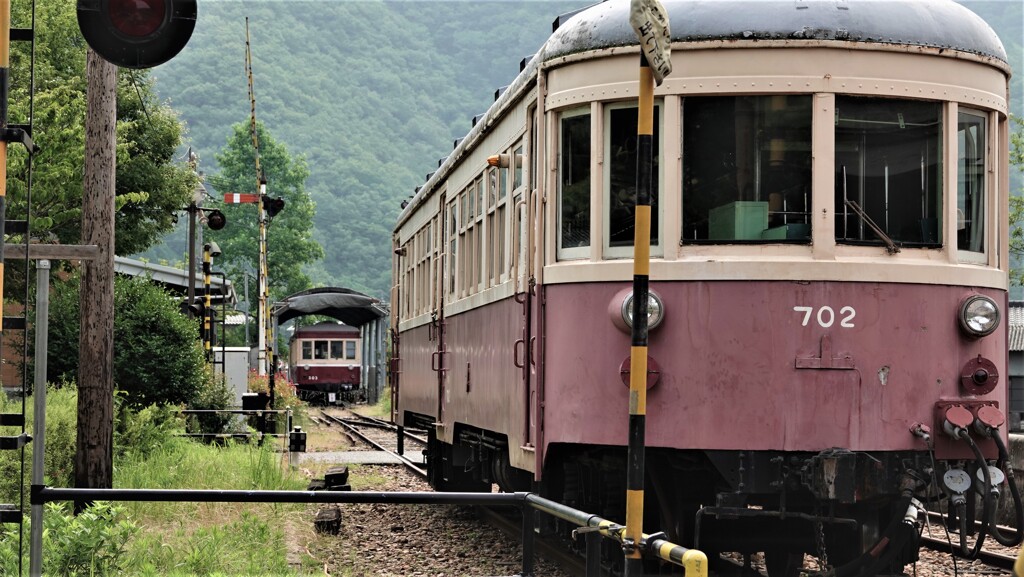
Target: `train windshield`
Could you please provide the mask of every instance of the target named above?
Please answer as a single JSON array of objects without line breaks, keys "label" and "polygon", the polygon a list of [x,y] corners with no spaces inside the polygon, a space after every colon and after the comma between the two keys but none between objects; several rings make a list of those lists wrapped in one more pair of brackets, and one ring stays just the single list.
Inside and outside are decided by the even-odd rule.
[{"label": "train windshield", "polygon": [[847,244],[882,244],[927,247],[941,247],[942,198],[941,187],[941,103],[891,99],[838,96],[836,100],[835,151],[836,185],[836,241]]},{"label": "train windshield", "polygon": [[[607,202],[605,226],[605,238],[608,247],[632,247],[634,243],[637,172],[637,132],[638,110],[635,104],[609,105],[606,118],[606,149],[605,191]],[[650,244],[654,253],[659,243],[659,162],[660,104],[655,104],[653,114],[652,172],[650,196],[651,215],[650,226]],[[632,256],[632,252],[606,251],[611,256]]]},{"label": "train windshield", "polygon": [[786,242],[809,243],[811,235],[811,98],[808,94],[763,96],[687,97],[683,105],[683,215],[682,238],[683,243]]},{"label": "train windshield", "polygon": [[587,251],[573,250],[590,246],[590,160],[591,140],[590,113],[564,113],[561,122],[561,137],[559,193],[559,211],[560,215],[559,238],[560,257],[587,257]]}]

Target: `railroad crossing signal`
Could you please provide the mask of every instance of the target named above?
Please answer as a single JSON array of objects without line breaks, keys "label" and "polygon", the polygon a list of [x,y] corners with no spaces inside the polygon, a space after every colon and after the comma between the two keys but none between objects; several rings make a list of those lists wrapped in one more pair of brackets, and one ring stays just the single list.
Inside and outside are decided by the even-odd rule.
[{"label": "railroad crossing signal", "polygon": [[270,198],[272,197],[263,197],[263,205],[267,213],[268,217],[272,218],[278,214],[285,207],[285,201],[279,197]]},{"label": "railroad crossing signal", "polygon": [[77,0],[77,16],[80,29],[88,45],[102,58],[115,65],[128,68],[149,68],[168,61],[182,50],[190,38],[195,26],[197,7],[196,0]]},{"label": "railroad crossing signal", "polygon": [[259,194],[251,193],[252,194],[242,193],[224,193],[224,204],[231,204],[254,203],[259,202]]}]

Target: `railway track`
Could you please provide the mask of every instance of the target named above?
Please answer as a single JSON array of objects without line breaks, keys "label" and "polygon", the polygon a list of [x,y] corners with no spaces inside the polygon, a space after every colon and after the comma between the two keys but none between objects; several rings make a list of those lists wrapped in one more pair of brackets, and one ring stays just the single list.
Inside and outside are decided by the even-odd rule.
[{"label": "railway track", "polygon": [[[977,559],[987,566],[1007,571],[1011,571],[1016,559],[1016,552],[998,551],[991,548],[980,549]],[[922,534],[921,541],[922,546],[934,551],[951,555],[953,550],[959,549],[959,533],[950,529],[948,535],[938,538]],[[943,516],[935,512],[928,512],[927,515],[932,527],[942,527],[944,522]],[[1014,532],[1013,528],[1001,526],[1003,534],[1010,534]],[[975,521],[975,530],[980,530],[981,522]],[[995,542],[990,536],[985,545]],[[1009,550],[1012,548],[997,546],[1005,550]]]},{"label": "railway track", "polygon": [[[982,549],[979,553],[977,559],[987,566],[1007,571],[1011,571],[1017,558],[1001,553],[995,552],[990,550]],[[943,539],[939,539],[931,537],[921,536],[921,542],[922,546],[941,553],[951,554],[951,546],[950,542]],[[953,541],[953,548],[958,547],[957,541]]]},{"label": "railway track", "polygon": [[[404,455],[397,452],[397,426],[382,420],[364,417],[356,418],[341,418],[322,411],[321,416],[326,422],[339,425],[346,434],[356,442],[363,442],[377,450],[382,451],[391,455],[398,460],[409,470],[419,477],[426,479],[427,472],[423,464],[413,461]],[[427,442],[416,435],[406,434],[405,437],[421,443],[424,448]],[[367,429],[376,433],[371,434]]]}]

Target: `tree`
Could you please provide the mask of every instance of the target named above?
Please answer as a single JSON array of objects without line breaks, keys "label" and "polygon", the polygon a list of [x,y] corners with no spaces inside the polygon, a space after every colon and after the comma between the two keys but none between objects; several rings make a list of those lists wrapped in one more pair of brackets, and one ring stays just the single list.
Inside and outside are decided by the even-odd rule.
[{"label": "tree", "polygon": [[[1024,257],[1024,196],[1016,195],[1010,195],[1010,210],[1009,221],[1011,226],[1010,239],[1010,252],[1015,262]],[[1010,164],[1024,173],[1024,118],[1015,116],[1013,120],[1015,128],[1011,135]],[[1015,267],[1010,271],[1010,279],[1012,284],[1020,285],[1024,284],[1024,271]]]},{"label": "tree", "polygon": [[[67,244],[80,243],[83,170],[82,160],[85,154],[86,46],[78,28],[74,3],[42,3],[37,6],[36,31],[35,96],[33,116],[33,138],[41,150],[33,160],[32,235],[36,238],[47,238]],[[186,162],[175,160],[175,151],[181,144],[184,128],[173,108],[157,99],[149,72],[120,69],[117,78],[117,146],[115,250],[118,254],[132,254],[147,249],[173,228],[176,216],[188,203],[198,179]],[[25,123],[29,116],[29,43],[13,43],[11,49],[10,123]],[[21,147],[11,147],[8,165],[8,218],[23,218],[25,208],[28,158]],[[17,4],[13,16],[15,26],[28,26],[31,4]]]},{"label": "tree", "polygon": [[[260,165],[267,182],[267,196],[284,198],[285,208],[270,221],[267,231],[268,259],[268,287],[271,299],[275,300],[310,287],[310,279],[303,271],[303,266],[323,258],[324,250],[312,237],[315,205],[303,186],[309,173],[304,157],[291,158],[284,145],[275,140],[261,122],[257,122],[257,132],[260,149]],[[259,234],[257,204],[227,205],[224,211],[229,222],[223,230],[206,232],[206,238],[216,241],[223,252],[220,258],[229,277],[240,278],[248,270],[257,270],[259,258],[258,247]],[[258,193],[255,157],[248,121],[234,125],[225,147],[216,157],[220,172],[209,178],[209,183],[222,193]]]},{"label": "tree", "polygon": [[[198,323],[181,314],[174,298],[163,289],[146,279],[117,276],[115,280],[114,305],[114,381],[118,389],[126,393],[125,401],[132,406],[191,403],[199,395],[203,380],[204,356],[199,340]],[[66,281],[55,283],[51,304],[51,317],[49,331],[49,348],[60,353],[48,355],[48,374],[54,382],[75,379],[79,359],[79,275],[74,275]]]}]

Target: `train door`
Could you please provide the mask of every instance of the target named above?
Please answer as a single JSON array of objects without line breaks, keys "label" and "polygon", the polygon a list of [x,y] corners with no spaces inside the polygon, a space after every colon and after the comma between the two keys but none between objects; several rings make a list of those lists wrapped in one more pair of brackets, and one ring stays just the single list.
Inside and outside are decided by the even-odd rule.
[{"label": "train door", "polygon": [[513,232],[515,239],[512,247],[514,267],[513,273],[516,292],[516,301],[522,305],[520,345],[523,353],[516,359],[521,372],[524,408],[523,437],[527,447],[537,447],[537,413],[536,364],[534,360],[535,340],[533,323],[535,306],[532,267],[532,202],[537,195],[538,169],[538,113],[535,105],[529,108],[528,114],[529,122],[526,139],[525,159],[520,146],[517,152],[517,164],[526,175],[524,186],[516,187],[513,198]]},{"label": "train door", "polygon": [[445,303],[454,301],[459,289],[457,259],[459,231],[459,218],[458,195],[443,194],[440,201],[444,208],[440,212],[440,222],[437,227],[439,263],[437,267],[438,275],[437,282],[432,283],[433,297],[436,311],[431,322],[431,335],[436,344],[431,367],[436,371],[438,392],[437,423],[445,423],[444,414],[448,360],[445,325]]},{"label": "train door", "polygon": [[392,308],[390,317],[389,334],[391,340],[388,352],[388,381],[390,386],[391,402],[391,422],[397,422],[401,366],[398,329],[401,318],[400,293],[399,283],[401,278],[399,265],[401,248],[398,235],[394,236],[392,250],[393,257],[391,298]]}]

